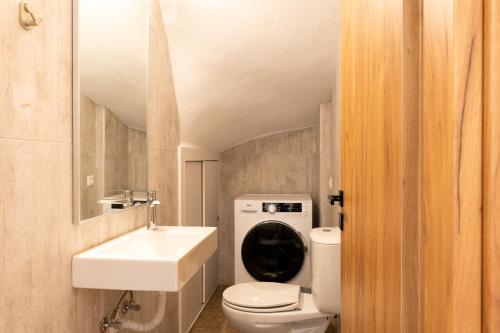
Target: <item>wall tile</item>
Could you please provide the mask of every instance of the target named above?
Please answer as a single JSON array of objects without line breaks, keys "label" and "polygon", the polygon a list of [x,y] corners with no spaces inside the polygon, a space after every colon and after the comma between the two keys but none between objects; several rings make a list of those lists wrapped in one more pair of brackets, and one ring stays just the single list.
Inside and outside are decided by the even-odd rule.
[{"label": "wall tile", "polygon": [[285,157],[286,161],[286,171],[285,175],[286,179],[286,192],[291,193],[306,193],[315,187],[314,186],[312,176],[315,172],[313,163],[314,163],[313,157],[310,155],[289,155]]},{"label": "wall tile", "polygon": [[[30,31],[23,30],[18,23],[18,1],[4,0],[0,3],[0,122],[0,207],[0,332],[19,333],[29,332],[44,333],[97,333],[100,319],[114,306],[115,298],[121,292],[75,289],[71,285],[71,259],[74,254],[145,224],[145,206],[98,218],[80,225],[73,225],[72,151],[72,0],[36,0],[31,5],[46,18],[41,26]],[[176,221],[177,179],[176,153],[175,149],[179,142],[179,122],[168,54],[168,46],[157,1],[153,3],[152,38],[156,41],[150,52],[153,59],[151,73],[155,99],[151,101],[153,117],[149,117],[151,141],[160,148],[170,149],[165,160],[170,162],[168,169],[157,168],[159,173],[166,173],[162,181],[167,196],[169,220]],[[177,325],[177,300],[175,294],[169,295],[167,318],[156,332],[175,332]],[[137,297],[146,308],[136,316],[145,321],[151,319],[157,296],[153,293],[137,293]]]},{"label": "wall tile", "polygon": [[262,165],[262,155],[246,155],[244,167],[241,171],[244,183],[243,184],[244,190],[238,192],[255,193],[259,193],[263,189],[262,180],[260,176],[262,171],[261,167]]},{"label": "wall tile", "polygon": [[[63,8],[71,12],[70,1],[37,1],[35,5],[38,11],[46,15],[46,20],[36,31],[26,32],[18,23],[18,2],[10,0],[2,2],[2,13],[6,13],[2,18],[0,27],[2,44],[2,68],[9,69],[0,71],[5,79],[2,79],[4,85],[1,90],[6,92],[0,101],[3,109],[0,117],[0,137],[32,140],[57,142],[61,139],[68,139],[68,122],[62,124],[61,120],[69,119],[68,109],[59,108],[60,103],[65,103],[69,100],[67,82],[64,87],[59,80],[65,77],[70,78],[71,67],[68,65],[71,58],[71,27],[67,18],[59,20],[58,9],[61,3]],[[61,52],[63,42],[65,46],[65,51]]]},{"label": "wall tile", "polygon": [[[320,126],[318,135],[319,137],[319,148],[320,154],[318,154],[320,160],[319,164],[320,168],[319,172],[318,191],[318,206],[320,214],[320,222],[322,226],[332,227],[338,224],[337,220],[338,214],[338,205],[332,206],[328,200],[328,195],[337,192],[338,182],[340,175],[339,168],[333,162],[336,155],[338,155],[338,142],[336,142],[337,129],[334,126],[333,104],[325,103],[320,106]],[[330,189],[330,179],[332,179],[332,189]]]},{"label": "wall tile", "polygon": [[256,144],[256,154],[264,154],[268,153],[271,154],[286,154],[287,148],[287,139],[288,133],[281,133],[273,135],[264,137],[255,140]]},{"label": "wall tile", "polygon": [[303,131],[294,131],[287,133],[287,153],[296,155],[297,154],[301,154],[302,152],[302,144],[304,133]]},{"label": "wall tile", "polygon": [[[6,318],[29,316],[25,320],[5,321],[5,330],[15,332],[21,330],[31,331],[36,327],[47,327],[44,331],[57,330],[57,323],[47,322],[46,318],[55,318],[57,310],[45,301],[51,297],[50,293],[56,290],[59,271],[58,258],[58,210],[56,198],[50,195],[58,192],[57,169],[58,153],[57,144],[0,140],[1,151],[6,152],[6,164],[9,171],[0,179],[0,186],[13,196],[6,202],[2,202],[2,207],[6,207],[4,217],[4,261],[5,265],[4,286],[9,291],[3,295],[6,306]],[[19,314],[19,309],[24,307],[25,313]]]},{"label": "wall tile", "polygon": [[82,333],[86,332],[91,333],[97,333],[99,328],[99,323],[102,318],[100,310],[100,291],[92,289],[77,289],[76,294],[76,312],[77,316],[76,321],[76,326],[77,332]]},{"label": "wall tile", "polygon": [[[77,333],[97,333],[100,319],[113,305],[115,296],[121,292],[74,289],[71,285],[71,259],[74,254],[145,224],[145,206],[98,218],[80,225],[73,225],[72,187],[72,0],[37,0],[31,5],[46,18],[41,27],[26,32],[18,23],[18,1],[4,0],[0,3],[0,141],[0,218],[0,332],[17,333],[31,332],[42,333],[72,332]],[[177,207],[177,167],[173,152],[179,141],[179,123],[172,80],[162,74],[171,72],[163,24],[159,26],[161,16],[158,3],[154,1],[152,37],[157,41],[151,51],[151,56],[156,59],[152,68],[152,81],[159,84],[152,86],[156,91],[150,107],[158,126],[150,135],[155,145],[173,150],[165,154],[170,167],[165,170],[157,168],[155,172],[165,172],[167,176],[160,176],[167,198],[169,219],[176,221]],[[169,296],[167,318],[162,324],[161,332],[174,331],[177,320],[177,300],[174,294]],[[155,293],[136,293],[146,309],[137,315],[144,321],[151,318],[156,299]],[[161,71],[153,66],[164,66]]]},{"label": "wall tile", "polygon": [[261,191],[264,193],[286,193],[286,186],[287,154],[273,154],[267,153],[262,155],[261,160],[260,171],[260,181],[262,186]]},{"label": "wall tile", "polygon": [[180,142],[179,121],[172,72],[168,47],[168,42],[161,16],[161,10],[156,0],[152,4],[150,58],[150,80],[148,114],[148,149],[176,149]]},{"label": "wall tile", "polygon": [[161,225],[177,225],[177,167],[177,151],[159,150],[149,149],[149,160],[150,162],[148,166],[149,170],[149,188],[157,191],[157,198],[161,203],[157,208],[157,213],[158,223]]},{"label": "wall tile", "polygon": [[313,155],[317,154],[318,144],[318,131],[316,127],[312,127],[314,128],[305,129],[302,137],[301,148],[301,154],[306,155]]}]

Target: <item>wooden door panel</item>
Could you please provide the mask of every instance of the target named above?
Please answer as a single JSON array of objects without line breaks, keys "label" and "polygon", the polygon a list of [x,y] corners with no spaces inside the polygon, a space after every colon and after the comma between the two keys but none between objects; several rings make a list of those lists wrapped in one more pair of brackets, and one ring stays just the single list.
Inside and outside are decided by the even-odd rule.
[{"label": "wooden door panel", "polygon": [[484,35],[484,80],[484,109],[483,124],[484,128],[483,157],[483,263],[483,326],[483,332],[487,333],[500,332],[500,194],[500,2],[496,0],[485,0]]},{"label": "wooden door panel", "polygon": [[483,8],[481,0],[456,0],[446,1],[424,0],[422,6],[422,64],[421,157],[420,194],[421,228],[421,332],[479,332],[481,328],[481,154],[482,83],[482,14]]},{"label": "wooden door panel", "polygon": [[366,1],[350,0],[342,1],[341,10],[340,100],[341,106],[341,181],[345,196],[345,227],[342,238],[342,332],[400,332],[401,323],[401,107],[402,14],[402,0],[370,0]]},{"label": "wooden door panel", "polygon": [[[481,330],[481,210],[482,26],[483,1],[473,0],[436,1],[432,0],[341,0],[340,85],[341,123],[341,181],[345,196],[345,228],[342,239],[342,332],[477,332]],[[486,93],[486,113],[483,122],[486,126],[485,159],[485,222],[495,216],[495,194],[496,132],[495,95]],[[494,252],[496,229],[491,221],[483,232],[484,239],[489,241],[484,253],[486,265],[495,265],[497,258]],[[496,296],[494,282],[485,277],[483,295],[488,292],[490,307]],[[494,21],[496,6],[488,0],[485,9],[490,21]],[[486,41],[496,39],[498,30],[490,28]],[[494,90],[497,82],[493,75],[485,82]],[[493,323],[495,316],[488,311],[486,315]],[[494,53],[484,58],[492,64]]]}]

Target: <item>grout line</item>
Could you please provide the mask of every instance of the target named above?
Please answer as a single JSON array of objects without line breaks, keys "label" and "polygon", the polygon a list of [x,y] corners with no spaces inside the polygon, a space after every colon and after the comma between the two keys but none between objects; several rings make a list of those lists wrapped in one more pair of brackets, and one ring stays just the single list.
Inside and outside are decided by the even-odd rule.
[{"label": "grout line", "polygon": [[74,143],[70,142],[60,141],[46,140],[42,140],[18,138],[12,138],[8,137],[0,136],[0,140],[5,141],[25,142],[39,143],[43,143],[62,144],[68,144],[72,145]]}]

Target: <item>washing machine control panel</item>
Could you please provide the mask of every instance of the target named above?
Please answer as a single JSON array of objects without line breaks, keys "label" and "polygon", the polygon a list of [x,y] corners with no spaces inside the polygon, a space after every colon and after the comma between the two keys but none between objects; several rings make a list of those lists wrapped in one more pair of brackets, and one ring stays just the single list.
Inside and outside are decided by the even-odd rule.
[{"label": "washing machine control panel", "polygon": [[269,202],[265,202],[263,203],[262,204],[262,212],[267,212],[273,214],[277,212],[294,213],[301,213],[303,212],[302,207],[302,203],[278,203],[274,202],[270,203]]}]

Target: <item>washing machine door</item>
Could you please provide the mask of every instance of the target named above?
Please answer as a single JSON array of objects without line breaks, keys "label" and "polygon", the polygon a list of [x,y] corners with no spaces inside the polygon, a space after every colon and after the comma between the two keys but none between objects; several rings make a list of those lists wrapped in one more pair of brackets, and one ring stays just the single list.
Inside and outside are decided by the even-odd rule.
[{"label": "washing machine door", "polygon": [[286,282],[294,278],[300,271],[303,265],[307,249],[307,245],[304,241],[302,235],[297,231],[286,223],[272,220],[263,222],[256,225],[247,233],[243,241],[241,252],[243,264],[248,272],[258,281],[279,282]]}]

